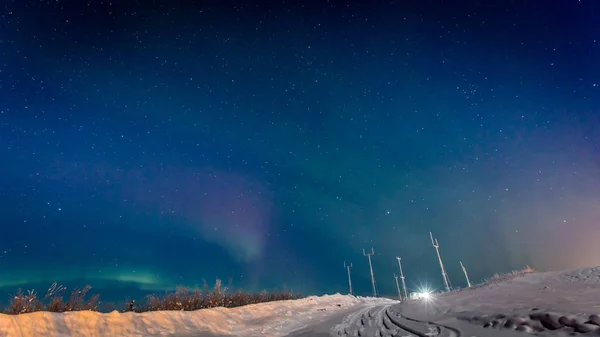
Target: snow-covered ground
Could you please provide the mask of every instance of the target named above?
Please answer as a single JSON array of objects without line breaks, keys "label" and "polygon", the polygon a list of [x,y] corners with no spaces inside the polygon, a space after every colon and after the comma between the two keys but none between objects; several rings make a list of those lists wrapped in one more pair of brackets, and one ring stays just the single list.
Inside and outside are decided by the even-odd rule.
[{"label": "snow-covered ground", "polygon": [[357,297],[336,294],[318,297],[314,296],[302,299],[264,303],[229,309],[223,308],[205,309],[191,312],[169,311],[139,313],[101,313],[85,311],[81,312],[58,313],[40,312],[13,316],[0,314],[0,336],[20,337],[97,336],[226,336],[284,336],[335,317],[342,317],[358,308],[396,303],[392,300]]},{"label": "snow-covered ground", "polygon": [[467,336],[491,337],[500,336],[522,336],[532,332],[539,336],[570,336],[582,334],[600,337],[600,267],[558,272],[532,273],[511,280],[474,289],[439,295],[430,301],[412,300],[399,304],[360,310],[347,317],[331,331],[334,336]]},{"label": "snow-covered ground", "polygon": [[465,337],[522,336],[532,333],[541,336],[600,335],[600,267],[577,270],[528,274],[509,281],[437,296],[432,301],[412,300],[401,303],[391,300],[335,295],[260,304],[231,309],[217,308],[189,312],[113,313],[77,312],[62,314],[44,312],[14,316],[0,315],[0,336],[245,336],[416,336]]}]

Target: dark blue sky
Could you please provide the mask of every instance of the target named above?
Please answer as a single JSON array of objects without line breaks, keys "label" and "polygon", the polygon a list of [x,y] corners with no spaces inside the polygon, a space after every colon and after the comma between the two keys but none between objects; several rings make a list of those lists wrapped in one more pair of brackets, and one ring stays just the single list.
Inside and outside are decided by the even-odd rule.
[{"label": "dark blue sky", "polygon": [[595,240],[600,233],[600,6],[596,1],[395,1],[269,2],[256,5],[160,1],[4,1],[0,23],[0,267],[0,292],[55,282],[109,289],[120,296],[201,284],[218,277],[249,290],[287,286],[306,293],[343,292],[347,289],[343,260],[352,260],[355,290],[362,295],[370,292],[368,265],[361,249],[375,247],[374,268],[380,293],[394,294],[395,256],[402,256],[409,288],[424,283],[442,286],[435,252],[429,243],[429,230],[438,238],[452,284],[464,285],[459,260],[465,264],[474,280],[529,264],[543,270],[600,264],[600,247]]}]

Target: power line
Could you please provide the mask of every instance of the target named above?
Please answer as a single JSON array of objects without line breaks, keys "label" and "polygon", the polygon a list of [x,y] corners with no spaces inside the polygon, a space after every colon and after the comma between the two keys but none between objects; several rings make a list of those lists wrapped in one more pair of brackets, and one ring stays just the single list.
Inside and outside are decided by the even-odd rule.
[{"label": "power line", "polygon": [[377,295],[376,287],[375,284],[375,280],[372,265],[371,256],[374,255],[374,250],[372,246],[370,253],[366,253],[364,249],[363,250],[363,255],[368,257],[372,285],[373,295],[375,298]]},{"label": "power line", "polygon": [[432,244],[436,251],[438,258],[443,278],[446,291],[450,291],[449,281],[443,264],[439,250],[439,245],[438,240],[433,238],[432,234],[430,231],[430,236]]},{"label": "power line", "polygon": [[351,277],[350,268],[352,267],[352,263],[347,264],[344,260],[344,266],[347,270],[348,277],[349,289],[349,294],[352,295],[353,295],[353,291]]},{"label": "power line", "polygon": [[[404,294],[404,299],[406,299],[408,298],[406,285],[405,283],[405,279],[401,262],[401,258],[400,257],[396,257],[396,258],[398,262],[400,273],[400,280],[401,278]],[[402,296],[400,296],[401,301],[402,300]]]},{"label": "power line", "polygon": [[468,275],[466,268],[464,266],[461,261],[459,261],[462,269],[464,273],[469,289],[471,286],[471,285]]},{"label": "power line", "polygon": [[403,300],[399,285],[398,279],[398,275],[396,273],[392,274],[394,275],[396,286],[398,294],[399,300],[401,301]]}]

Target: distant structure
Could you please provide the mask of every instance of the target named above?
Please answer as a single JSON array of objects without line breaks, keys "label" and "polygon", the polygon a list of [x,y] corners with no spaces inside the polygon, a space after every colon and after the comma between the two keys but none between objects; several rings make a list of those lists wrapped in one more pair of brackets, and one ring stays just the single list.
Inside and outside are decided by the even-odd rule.
[{"label": "distant structure", "polygon": [[[400,257],[396,257],[396,258],[398,262],[400,273],[400,278],[402,282],[402,284],[404,295],[404,299],[408,299],[407,289],[406,286],[405,282],[405,278],[403,274],[403,271]],[[399,298],[402,300],[402,297]]]},{"label": "distant structure", "polygon": [[450,289],[448,277],[443,264],[439,250],[439,245],[438,240],[433,238],[432,234],[430,231],[430,236],[432,244],[436,251],[438,258],[441,270],[446,291],[450,291]]},{"label": "distant structure", "polygon": [[471,285],[468,275],[466,268],[464,266],[461,261],[459,261],[464,274],[469,288],[471,287]]},{"label": "distant structure", "polygon": [[352,263],[347,264],[344,260],[344,266],[347,270],[348,277],[349,289],[349,294],[352,295],[353,295],[353,291],[351,277],[350,268],[352,267]]},{"label": "distant structure", "polygon": [[394,275],[396,286],[400,302],[401,301],[403,300],[399,285],[398,279],[398,275],[396,273],[392,274]]},{"label": "distant structure", "polygon": [[371,256],[374,255],[374,250],[372,246],[370,253],[366,253],[364,249],[363,250],[363,255],[368,257],[369,265],[370,269],[370,273],[372,285],[373,295],[375,298],[377,295],[376,287],[375,284],[375,280],[372,265]]}]

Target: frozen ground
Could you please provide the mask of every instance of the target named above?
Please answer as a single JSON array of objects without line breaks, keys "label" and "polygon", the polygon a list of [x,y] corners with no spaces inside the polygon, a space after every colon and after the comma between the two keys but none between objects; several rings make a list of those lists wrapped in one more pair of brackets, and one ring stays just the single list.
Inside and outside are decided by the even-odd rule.
[{"label": "frozen ground", "polygon": [[581,335],[600,336],[600,267],[577,270],[529,274],[512,280],[475,289],[441,295],[430,302],[415,300],[400,303],[389,300],[336,295],[261,304],[231,309],[216,308],[190,312],[157,312],[140,314],[126,313],[101,314],[93,312],[77,312],[64,314],[38,313],[15,316],[0,315],[0,336],[240,336],[382,336],[423,337],[478,336],[482,337],[525,336],[530,332],[540,336],[566,336]]}]

